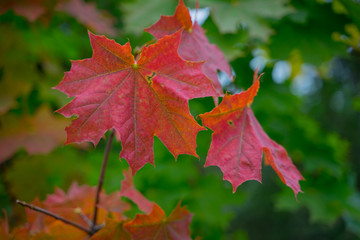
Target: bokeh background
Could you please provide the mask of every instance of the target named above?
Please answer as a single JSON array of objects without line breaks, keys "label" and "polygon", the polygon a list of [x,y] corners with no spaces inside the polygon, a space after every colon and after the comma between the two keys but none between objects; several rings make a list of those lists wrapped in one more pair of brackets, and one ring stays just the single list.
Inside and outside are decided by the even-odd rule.
[{"label": "bokeh background", "polygon": [[[211,138],[211,131],[201,131],[197,138],[199,159],[183,155],[175,162],[173,157],[159,140],[155,139],[155,168],[149,163],[135,175],[135,185],[148,198],[156,202],[169,214],[180,200],[194,215],[191,227],[193,238],[200,236],[204,239],[360,239],[360,95],[359,91],[360,71],[360,0],[200,0],[200,8],[196,16],[211,42],[218,45],[230,62],[236,77],[232,84],[224,74],[219,73],[225,90],[232,93],[239,92],[251,85],[253,72],[257,66],[263,75],[259,92],[252,105],[256,116],[268,135],[286,148],[294,163],[306,179],[301,185],[303,191],[296,200],[291,189],[285,186],[270,167],[263,166],[263,184],[253,181],[245,182],[233,195],[230,183],[222,180],[222,174],[218,167],[203,168]],[[173,15],[178,0],[95,0],[35,0],[1,0],[0,7],[0,207],[7,210],[12,227],[24,222],[24,209],[14,204],[16,199],[31,201],[36,197],[43,199],[57,187],[66,190],[73,181],[96,186],[105,145],[104,139],[96,148],[87,144],[63,146],[65,135],[64,128],[70,122],[54,111],[71,100],[54,88],[71,66],[70,60],[89,58],[92,53],[86,29],[115,39],[121,45],[129,40],[134,50],[154,38],[143,30],[164,15]],[[128,167],[126,160],[118,161],[122,143],[116,142],[113,146],[103,188],[109,193],[120,189],[123,169]],[[190,100],[191,113],[195,116],[211,110],[214,106],[211,98]],[[195,1],[185,1],[194,16]]]}]

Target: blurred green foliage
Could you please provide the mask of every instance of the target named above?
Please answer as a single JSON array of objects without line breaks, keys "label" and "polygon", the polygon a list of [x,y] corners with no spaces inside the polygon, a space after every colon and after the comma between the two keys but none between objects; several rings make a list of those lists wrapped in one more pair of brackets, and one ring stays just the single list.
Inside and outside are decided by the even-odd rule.
[{"label": "blurred green foliage", "polygon": [[[229,1],[213,0],[200,1],[200,7],[210,7],[210,15],[203,25],[210,42],[217,44],[231,63],[236,77],[235,82],[224,86],[228,92],[238,92],[250,86],[254,69],[257,65],[266,74],[262,77],[260,90],[253,104],[255,114],[270,137],[284,146],[306,180],[301,183],[303,192],[295,199],[291,190],[284,185],[270,168],[263,167],[263,185],[251,180],[240,186],[234,195],[230,184],[222,180],[222,174],[217,167],[203,168],[211,138],[211,130],[200,132],[197,139],[200,160],[189,156],[180,156],[177,162],[160,141],[155,139],[155,168],[148,164],[135,175],[135,184],[144,195],[157,203],[169,214],[180,199],[193,214],[192,235],[210,239],[360,239],[360,140],[360,95],[359,91],[360,73],[360,1],[346,0],[319,1],[307,0],[288,1],[244,0]],[[70,69],[70,60],[87,58],[92,56],[86,27],[73,18],[63,13],[54,12],[48,21],[35,20],[31,22],[11,11],[5,11],[0,17],[0,134],[7,115],[12,114],[21,118],[34,115],[35,111],[43,105],[50,105],[54,111],[69,101],[63,94],[50,88],[59,83],[65,71]],[[47,155],[31,155],[21,150],[1,165],[0,194],[0,208],[7,209],[12,224],[19,224],[23,219],[24,210],[14,204],[15,199],[30,201],[36,197],[42,199],[57,187],[66,190],[73,181],[93,185],[97,184],[105,144],[103,139],[96,148],[76,145],[60,146]],[[96,0],[97,7],[114,16],[119,33],[115,40],[124,45],[129,39],[133,49],[139,47],[152,39],[151,35],[142,31],[160,18],[161,14],[173,15],[177,1],[110,0],[104,1]],[[122,145],[117,141],[112,149],[104,187],[107,192],[118,190],[122,179],[122,170],[128,167],[126,161],[117,159]],[[212,98],[190,100],[191,113],[196,116],[213,108]],[[190,8],[195,9],[195,1],[185,1]],[[282,67],[277,63],[287,63]]]}]

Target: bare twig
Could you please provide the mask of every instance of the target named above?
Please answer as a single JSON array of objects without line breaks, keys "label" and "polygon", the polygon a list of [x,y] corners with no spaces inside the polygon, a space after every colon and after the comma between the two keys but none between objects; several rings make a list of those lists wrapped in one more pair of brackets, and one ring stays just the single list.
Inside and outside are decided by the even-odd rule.
[{"label": "bare twig", "polygon": [[105,224],[103,223],[101,224],[95,225],[94,229],[93,230],[93,234],[94,234],[101,229],[105,227]]},{"label": "bare twig", "polygon": [[112,144],[113,138],[115,133],[115,129],[112,129],[106,145],[105,152],[103,160],[102,167],[98,184],[97,189],[94,206],[93,217],[93,221],[90,221],[85,214],[82,213],[81,209],[77,209],[77,213],[79,213],[83,220],[89,225],[90,229],[88,229],[80,225],[62,217],[54,213],[48,211],[44,209],[27,203],[16,199],[16,203],[29,208],[33,210],[44,214],[54,218],[63,222],[64,223],[71,225],[85,232],[91,236],[103,227],[105,225],[101,224],[97,225],[96,222],[97,221],[98,205],[100,201],[100,195],[104,180],[106,167],[107,165],[108,159]]},{"label": "bare twig", "polygon": [[48,211],[44,209],[27,203],[19,200],[16,200],[16,204],[17,203],[32,210],[39,212],[46,215],[54,218],[61,221],[66,224],[70,225],[83,231],[90,235],[92,235],[93,234],[91,230],[84,227],[80,225],[62,217],[54,213]]},{"label": "bare twig", "polygon": [[99,180],[97,188],[96,196],[94,205],[93,218],[91,229],[91,232],[94,233],[98,230],[97,227],[96,223],[97,221],[98,205],[100,201],[100,195],[102,187],[104,180],[106,167],[107,165],[108,159],[112,144],[113,139],[115,132],[115,131],[113,128],[110,133],[110,135],[107,141],[102,166]]},{"label": "bare twig", "polygon": [[92,222],[83,212],[81,208],[76,208],[75,211],[86,223],[91,229],[92,226]]}]

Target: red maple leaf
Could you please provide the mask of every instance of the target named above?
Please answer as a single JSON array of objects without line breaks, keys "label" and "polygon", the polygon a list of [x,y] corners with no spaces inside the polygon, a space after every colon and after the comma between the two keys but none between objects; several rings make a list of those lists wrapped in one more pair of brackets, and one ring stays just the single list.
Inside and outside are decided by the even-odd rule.
[{"label": "red maple leaf", "polygon": [[111,36],[115,36],[118,31],[114,27],[115,18],[105,11],[100,11],[96,6],[95,2],[87,2],[83,0],[60,0],[58,5],[56,6],[56,10],[59,11],[64,12],[71,16],[75,18],[84,25],[97,33],[106,34]]},{"label": "red maple leaf", "polygon": [[15,12],[15,14],[22,16],[26,18],[30,21],[34,21],[39,17],[45,13],[46,9],[44,6],[44,0],[9,0],[7,1],[2,1],[0,4],[0,14],[1,14],[11,9]]},{"label": "red maple leaf", "polygon": [[78,116],[67,129],[67,143],[76,142],[91,141],[96,145],[107,130],[114,128],[120,135],[123,149],[119,157],[127,160],[134,173],[146,163],[153,163],[153,135],[157,136],[167,147],[176,158],[180,154],[188,154],[196,156],[196,134],[204,128],[199,126],[190,114],[187,100],[192,98],[218,95],[211,82],[202,72],[202,63],[189,62],[180,58],[177,52],[181,35],[181,31],[172,35],[164,37],[156,43],[144,48],[137,61],[133,57],[129,43],[122,46],[103,36],[97,36],[89,33],[93,54],[92,58],[78,61],[73,61],[71,69],[56,88],[71,96],[75,96],[74,100],[57,111],[67,117]]},{"label": "red maple leaf", "polygon": [[204,61],[203,70],[206,76],[212,80],[215,88],[219,94],[223,95],[223,91],[217,75],[217,69],[225,72],[228,76],[232,76],[231,68],[224,55],[216,45],[210,44],[202,28],[196,23],[192,23],[189,11],[182,0],[179,0],[174,16],[161,16],[160,20],[145,30],[155,36],[155,38],[159,39],[163,37],[174,33],[181,29],[182,29],[182,34],[178,52],[181,57],[190,61]]},{"label": "red maple leaf", "polygon": [[121,186],[120,195],[126,197],[130,199],[135,203],[136,203],[139,209],[145,213],[149,214],[151,212],[153,205],[153,203],[144,197],[135,187],[133,180],[133,176],[131,170],[130,168],[128,171],[124,170],[123,172],[125,179],[121,182]]},{"label": "red maple leaf", "polygon": [[[84,185],[80,187],[77,183],[73,183],[66,194],[62,189],[56,189],[55,193],[48,195],[44,202],[39,202],[36,198],[33,205],[43,208],[62,217],[74,222],[86,228],[89,227],[89,219],[92,219],[94,207],[96,188]],[[30,209],[26,209],[28,224],[28,230],[32,235],[41,232],[45,232],[51,234],[51,236],[61,236],[62,231],[68,232],[70,234],[74,234],[79,237],[73,239],[81,239],[87,236],[87,234],[80,230],[48,216]],[[110,216],[117,220],[125,219],[123,212],[130,209],[130,205],[122,200],[119,192],[116,192],[110,195],[107,195],[103,192],[101,192],[98,213],[98,221],[101,223],[105,221],[106,216]]]},{"label": "red maple leaf", "polygon": [[3,240],[11,239],[9,231],[9,227],[8,222],[7,213],[4,209],[3,211],[4,215],[4,219],[1,219],[0,217],[0,239],[5,239]]},{"label": "red maple leaf", "polygon": [[124,229],[123,224],[124,226],[124,221],[119,222],[111,219],[106,219],[106,223],[105,226],[91,237],[90,240],[107,240],[112,239],[127,240],[131,240],[131,237],[128,232]]},{"label": "red maple leaf", "polygon": [[[14,228],[10,231],[12,232],[10,234],[9,229],[6,218],[4,221],[6,221],[6,226],[4,226],[2,222],[3,221],[1,218],[0,220],[0,224],[1,222],[2,226],[0,226],[0,239],[3,240],[18,240],[29,239],[30,235],[29,236],[29,232],[26,226],[22,226]],[[38,239],[32,238],[30,239],[32,240],[36,240]],[[2,228],[5,227],[7,228]]]},{"label": "red maple leaf", "polygon": [[48,107],[43,106],[37,110],[35,116],[27,116],[21,119],[14,118],[10,115],[3,118],[2,125],[0,129],[0,164],[13,156],[19,149],[24,148],[30,155],[37,154],[47,154],[59,145],[65,141],[65,135],[63,131],[64,127],[68,124],[68,120],[55,118]]},{"label": "red maple leaf", "polygon": [[220,167],[224,175],[224,180],[228,180],[232,183],[234,193],[239,185],[248,180],[256,180],[261,182],[261,162],[263,151],[265,155],[265,163],[270,164],[284,183],[294,190],[295,195],[301,191],[299,183],[303,178],[294,165],[283,147],[272,140],[268,137],[255,117],[250,106],[259,88],[259,79],[256,72],[255,72],[253,85],[248,90],[236,95],[226,95],[220,105],[215,108],[210,112],[200,115],[203,125],[214,131],[212,135],[212,141],[205,166],[213,165]]},{"label": "red maple leaf", "polygon": [[28,20],[32,22],[40,18],[51,17],[54,11],[63,12],[77,19],[79,22],[97,33],[107,34],[111,36],[115,36],[117,32],[118,32],[114,26],[115,19],[108,12],[99,10],[94,2],[90,2],[82,0],[9,0],[0,2],[0,14],[12,9],[16,14],[24,17]]},{"label": "red maple leaf", "polygon": [[[80,187],[75,181],[70,187],[67,193],[60,189],[56,189],[54,194],[48,195],[46,199],[43,203],[44,204],[44,208],[63,217],[75,222],[82,224],[86,227],[88,223],[84,220],[83,216],[85,216],[89,219],[92,219],[96,192],[96,187],[92,187],[84,185]],[[121,200],[121,196],[119,192],[115,192],[110,195],[108,195],[101,191],[100,197],[99,210],[98,216],[99,222],[103,222],[107,214],[111,211],[118,215],[129,209],[130,205],[126,203]],[[122,219],[122,217],[117,216],[116,219]]]},{"label": "red maple leaf", "polygon": [[167,219],[164,212],[158,205],[154,204],[152,211],[149,215],[142,214],[138,214],[135,219],[131,221],[124,224],[124,228],[131,234],[133,240],[185,240],[190,239],[190,231],[189,227],[192,218],[192,214],[185,209],[181,207],[180,202]]}]

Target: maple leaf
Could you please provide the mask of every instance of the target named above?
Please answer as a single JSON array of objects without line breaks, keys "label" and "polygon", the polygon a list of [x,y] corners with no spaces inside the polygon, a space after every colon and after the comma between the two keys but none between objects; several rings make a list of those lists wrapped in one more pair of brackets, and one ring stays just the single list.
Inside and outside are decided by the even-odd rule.
[{"label": "maple leaf", "polygon": [[119,220],[120,220],[124,219],[124,215],[123,213],[128,210],[130,210],[131,206],[130,204],[125,202],[121,200],[122,196],[120,192],[116,191],[109,195],[108,195],[104,198],[100,199],[100,201],[98,205],[98,207],[103,209],[107,211],[109,216],[108,217],[112,216],[112,219]]},{"label": "maple leaf", "polygon": [[[41,238],[46,234],[42,232],[44,229],[44,225],[45,215],[36,213],[32,210],[28,209],[25,209],[27,221],[25,225],[13,229],[11,235],[13,240],[22,239],[29,239],[34,240],[39,239],[50,239],[48,238]],[[43,207],[43,204],[36,198],[33,203],[37,206]]]},{"label": "maple leaf", "polygon": [[[60,189],[56,189],[55,193],[48,195],[46,199],[42,202],[37,199],[34,200],[33,205],[40,207],[71,221],[76,223],[86,228],[89,228],[90,220],[93,216],[94,205],[97,188],[84,185],[80,186],[75,182],[70,187],[67,193]],[[27,221],[26,230],[33,238],[30,239],[67,239],[65,238],[79,240],[88,239],[88,235],[87,233],[53,218],[30,209],[26,208]],[[110,217],[117,221],[122,221],[126,218],[122,213],[130,208],[130,205],[122,200],[121,197],[120,192],[115,192],[109,195],[108,195],[103,192],[100,193],[100,202],[98,206],[98,222],[105,222],[106,217]]]},{"label": "maple leaf", "polygon": [[[43,203],[44,204],[44,208],[67,219],[80,224],[87,228],[88,224],[79,213],[80,212],[88,218],[88,219],[92,219],[96,191],[96,187],[92,187],[84,185],[80,187],[75,181],[70,187],[67,194],[62,190],[58,188],[55,191],[55,193],[48,195],[46,199]],[[100,223],[104,221],[107,213],[106,209],[102,208],[99,208],[98,218]],[[100,197],[100,202],[105,201],[109,197],[103,192],[101,192]],[[121,202],[120,196],[118,201]]]},{"label": "maple leaf", "polygon": [[[97,189],[86,185],[80,186],[75,182],[70,187],[67,193],[60,189],[56,189],[55,193],[48,195],[46,199],[42,202],[39,202],[36,198],[33,205],[43,208],[62,217],[74,222],[86,228],[89,227],[89,223],[87,219],[92,219],[93,215],[95,196]],[[78,239],[88,235],[80,230],[41,213],[35,212],[26,208],[27,220],[31,234],[43,231],[47,232],[53,236],[60,235],[64,229],[69,229],[68,232],[78,235]],[[123,212],[129,209],[130,205],[122,200],[119,192],[108,195],[101,191],[100,196],[100,201],[98,211],[98,221],[104,223],[106,216],[113,215],[118,220],[124,219]]]},{"label": "maple leaf", "polygon": [[7,1],[2,1],[0,5],[0,14],[1,14],[11,9],[15,12],[15,14],[22,16],[26,18],[30,21],[34,21],[43,14],[45,13],[46,9],[43,5],[44,0],[9,0]]},{"label": "maple leaf", "polygon": [[124,170],[123,172],[124,176],[124,180],[121,182],[121,186],[120,195],[126,197],[130,199],[135,203],[136,203],[140,210],[148,214],[152,211],[153,203],[147,199],[136,189],[134,184],[133,181],[133,177],[131,169],[127,170],[129,171]]},{"label": "maple leaf", "polygon": [[210,44],[201,27],[196,23],[192,23],[189,11],[182,0],[180,0],[173,16],[161,16],[160,20],[145,30],[155,36],[155,38],[160,39],[165,36],[172,34],[182,29],[182,35],[178,51],[180,56],[185,59],[191,61],[206,61],[203,65],[203,70],[206,76],[212,80],[215,88],[221,96],[223,95],[223,91],[217,75],[217,69],[225,72],[228,76],[232,76],[232,70],[224,55],[216,45]]},{"label": "maple leaf", "polygon": [[283,147],[272,140],[268,137],[255,117],[250,106],[259,88],[259,79],[257,76],[257,71],[255,71],[254,82],[252,86],[247,90],[239,94],[233,95],[226,95],[220,105],[215,108],[210,112],[199,115],[204,125],[214,131],[212,135],[212,140],[205,166],[213,165],[220,167],[224,175],[224,180],[228,180],[232,183],[234,193],[239,185],[248,180],[256,180],[261,182],[261,164],[262,154],[264,151],[265,157],[265,163],[270,164],[279,176],[282,181],[294,191],[295,195],[301,191],[299,183],[303,178],[294,165]]},{"label": "maple leaf", "polygon": [[211,14],[212,18],[218,27],[221,33],[236,33],[239,29],[240,23],[248,29],[248,34],[252,37],[258,38],[267,42],[269,35],[274,32],[266,23],[265,19],[280,19],[284,16],[294,11],[289,5],[287,0],[274,0],[270,1],[266,0],[239,0],[225,1],[203,0],[200,4],[211,8]]},{"label": "maple leaf", "polygon": [[179,203],[167,219],[166,215],[163,210],[156,204],[154,204],[152,211],[149,215],[141,214],[136,215],[135,219],[131,221],[124,224],[124,228],[131,234],[133,240],[165,240],[183,240],[190,239],[190,231],[189,226],[192,218],[192,214],[185,209],[187,208],[182,208]]},{"label": "maple leaf", "polygon": [[11,116],[7,116],[2,119],[3,126],[1,127],[0,134],[0,163],[5,161],[14,155],[18,149],[23,148],[30,154],[47,154],[61,143],[65,141],[65,135],[63,132],[64,127],[68,124],[68,120],[55,118],[47,106],[41,106],[38,110],[35,116],[31,116],[25,117],[20,120]]},{"label": "maple leaf", "polygon": [[131,240],[131,237],[128,232],[124,229],[123,224],[124,226],[124,221],[118,222],[111,219],[106,219],[106,221],[105,226],[91,237],[90,240],[101,240],[116,239],[127,240]]},{"label": "maple leaf", "polygon": [[[45,222],[45,215],[39,213],[32,210],[25,208],[27,224],[27,229],[30,234],[32,234],[40,232],[44,229]],[[43,208],[44,206],[45,205],[41,202],[40,202],[38,198],[35,198],[33,202],[33,205]],[[51,221],[54,221],[52,218]]]},{"label": "maple leaf", "polygon": [[56,5],[56,10],[59,11],[64,12],[71,16],[75,18],[82,24],[88,27],[97,33],[106,34],[111,36],[115,36],[118,32],[114,26],[115,19],[106,12],[104,11],[100,11],[96,6],[94,2],[86,2],[82,0],[61,0],[57,6]]},{"label": "maple leaf", "polygon": [[[3,240],[18,240],[29,239],[30,236],[28,231],[26,227],[25,226],[21,226],[19,227],[13,228],[11,232],[4,235],[3,234],[0,229],[0,239]],[[30,238],[31,240],[35,240],[36,239]]]},{"label": "maple leaf", "polygon": [[119,6],[123,11],[123,23],[124,23],[123,27],[126,32],[130,32],[135,34],[139,36],[139,35],[143,33],[143,29],[147,27],[156,22],[161,14],[165,15],[169,15],[173,13],[173,9],[177,6],[179,0],[171,0],[167,1],[159,0],[154,0],[150,1],[146,0],[137,0],[135,1],[121,1]]},{"label": "maple leaf", "polygon": [[89,239],[89,235],[87,233],[67,224],[65,224],[61,221],[57,220],[46,226],[46,230],[45,228],[44,232],[48,233],[42,238],[47,239],[50,237],[50,239],[58,240],[62,239],[81,240],[87,240]]},{"label": "maple leaf", "polygon": [[29,233],[26,227],[24,226],[20,226],[22,227],[13,228],[11,236],[12,234],[11,240],[18,240],[29,239]]},{"label": "maple leaf", "polygon": [[52,15],[53,11],[62,12],[74,17],[80,23],[98,33],[107,34],[114,37],[119,31],[114,26],[115,19],[108,12],[99,10],[94,2],[89,2],[82,0],[8,0],[0,3],[0,14],[1,14],[11,9],[18,15],[24,17],[31,22],[32,22],[46,15]]},{"label": "maple leaf", "polygon": [[119,133],[123,148],[120,157],[126,159],[134,173],[146,163],[153,163],[153,135],[157,136],[167,147],[176,159],[179,154],[187,154],[197,156],[195,149],[196,145],[196,134],[204,128],[199,126],[190,114],[187,100],[192,98],[218,95],[211,82],[202,72],[202,63],[185,61],[178,56],[177,51],[180,40],[180,32],[164,37],[156,43],[144,48],[137,61],[132,57],[130,43],[121,45],[103,36],[97,36],[89,32],[93,55],[91,59],[73,61],[71,69],[56,88],[71,96],[75,96],[74,100],[57,111],[67,117],[78,116],[66,130],[67,134],[67,143],[89,141],[93,142],[95,146],[107,130],[113,128]]},{"label": "maple leaf", "polygon": [[5,239],[3,240],[12,239],[10,238],[9,229],[8,220],[7,216],[7,212],[4,210],[3,211],[4,215],[4,219],[0,219],[0,239]]}]

